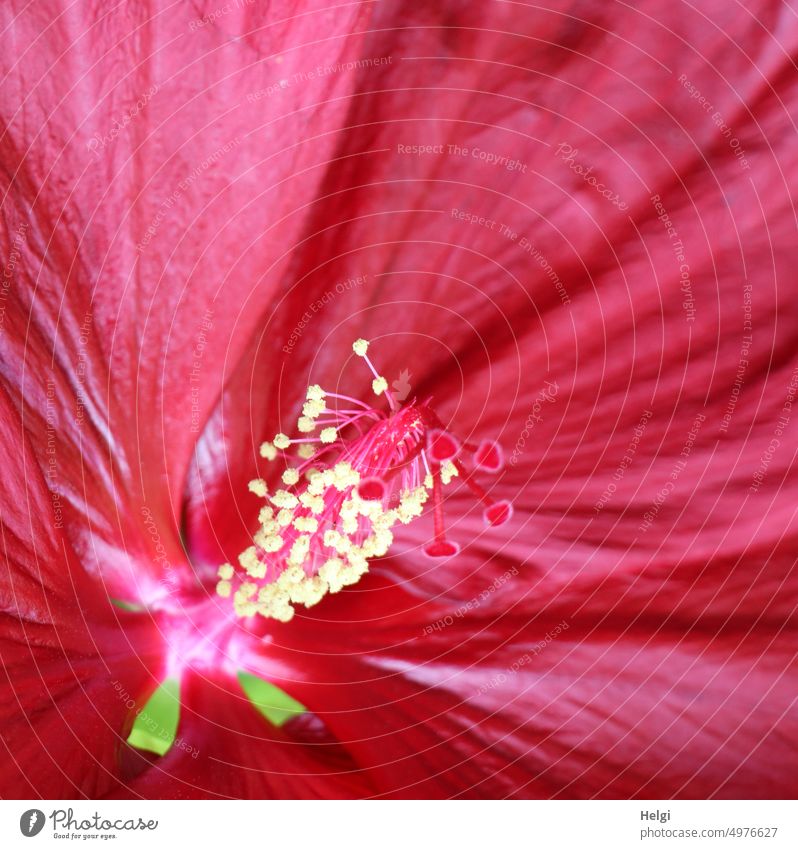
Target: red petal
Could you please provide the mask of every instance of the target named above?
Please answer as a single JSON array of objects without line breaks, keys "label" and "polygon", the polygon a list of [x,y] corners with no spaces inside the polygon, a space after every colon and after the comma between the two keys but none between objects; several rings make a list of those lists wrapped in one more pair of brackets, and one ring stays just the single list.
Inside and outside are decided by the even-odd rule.
[{"label": "red petal", "polygon": [[[194,580],[185,563],[180,534],[187,469],[199,434],[250,339],[268,323],[274,297],[282,292],[288,249],[300,240],[312,200],[337,149],[337,128],[347,119],[349,94],[358,74],[331,73],[309,80],[308,69],[335,66],[357,58],[368,11],[355,4],[330,12],[327,4],[313,0],[298,11],[294,2],[277,0],[268,6],[241,3],[211,25],[203,26],[201,7],[77,10],[49,2],[19,12],[7,6],[2,11],[5,101],[0,154],[6,164],[0,182],[8,212],[0,236],[4,256],[13,256],[12,297],[4,297],[0,352],[15,393],[44,421],[49,378],[56,384],[52,410],[56,420],[60,476],[69,492],[64,509],[82,555],[96,563],[119,596],[141,574],[140,596],[150,598],[164,579]],[[291,82],[286,92],[266,91],[283,76]],[[33,446],[46,467],[46,439]],[[248,422],[248,404],[234,412]]]},{"label": "red petal", "polygon": [[488,593],[467,606],[445,608],[415,605],[395,589],[382,589],[367,577],[364,604],[353,604],[354,593],[340,595],[324,610],[325,621],[298,620],[281,646],[270,646],[263,665],[286,669],[284,686],[316,712],[370,773],[383,794],[406,797],[633,798],[790,798],[796,759],[795,747],[790,744],[798,728],[791,710],[798,643],[775,619],[753,631],[748,624],[690,631],[667,614],[645,617],[621,610],[583,616],[567,596],[533,618],[523,608],[491,614]]},{"label": "red petal", "polygon": [[126,699],[152,688],[159,670],[158,655],[161,646],[155,626],[135,615],[114,611],[103,591],[83,571],[61,527],[60,504],[47,489],[29,445],[22,435],[22,423],[0,388],[0,453],[4,458],[3,484],[5,496],[0,515],[4,561],[0,585],[0,701],[0,798],[72,798],[102,794],[112,785],[119,766],[119,751],[130,712]]},{"label": "red petal", "polygon": [[[789,791],[795,751],[784,678],[793,671],[794,644],[779,648],[795,605],[796,475],[791,451],[771,444],[792,378],[791,356],[798,323],[788,287],[796,262],[792,187],[797,155],[789,130],[796,100],[788,58],[797,45],[787,10],[756,2],[749,9],[761,28],[720,2],[695,11],[662,1],[614,18],[600,5],[572,14],[502,3],[484,32],[480,9],[410,7],[382,4],[361,55],[395,54],[407,60],[357,76],[358,97],[340,101],[352,130],[330,136],[336,157],[309,222],[280,204],[269,250],[252,249],[225,281],[225,298],[243,310],[240,329],[224,321],[218,332],[236,366],[196,459],[201,472],[190,483],[189,544],[210,559],[251,532],[255,506],[243,501],[259,438],[271,436],[302,396],[302,383],[318,381],[366,395],[371,377],[352,376],[339,355],[359,335],[383,344],[379,367],[388,380],[415,366],[412,392],[433,394],[463,439],[497,438],[507,447],[511,468],[492,495],[515,500],[517,510],[502,542],[479,537],[480,511],[464,505],[451,531],[472,532],[473,543],[456,561],[420,572],[418,555],[395,560],[396,569],[427,597],[439,589],[467,603],[512,565],[522,580],[505,582],[484,604],[506,610],[518,599],[520,624],[463,654],[443,653],[470,635],[443,631],[440,662],[429,643],[367,660],[372,681],[355,717],[337,717],[342,732],[383,731],[389,748],[357,744],[387,792],[517,793],[530,774],[534,793],[779,794]],[[61,70],[101,63],[100,102],[123,73],[134,96],[140,86],[105,45],[83,37],[64,52],[64,33],[84,32],[85,20],[53,15],[45,4],[28,42],[38,49],[8,77],[17,120],[6,115],[8,172],[21,174],[11,201],[27,211],[32,186],[42,193],[30,217],[46,224],[26,249],[30,292],[40,291],[28,335],[26,309],[8,315],[16,339],[37,338],[43,351],[26,399],[44,398],[45,355],[63,293],[113,274],[115,285],[97,288],[98,351],[113,351],[112,427],[97,415],[90,471],[114,480],[102,457],[117,457],[124,491],[143,488],[174,532],[191,438],[186,433],[185,387],[197,330],[220,270],[244,239],[226,201],[230,170],[209,168],[186,218],[215,236],[195,269],[195,238],[182,239],[168,217],[158,228],[168,249],[133,257],[136,234],[115,235],[123,216],[115,199],[61,215],[63,194],[94,198],[113,182],[138,197],[143,182],[155,186],[131,218],[150,223],[190,165],[230,139],[225,85],[211,97],[202,73],[186,75],[182,51],[168,51],[169,73],[187,82],[189,99],[173,118],[171,98],[138,133],[131,162],[109,160],[98,179],[76,155],[71,169],[48,145],[84,126],[86,94]],[[533,698],[483,700],[478,716],[458,714],[457,705],[515,661],[502,649],[527,650],[543,635],[524,631],[534,609],[557,610],[588,623],[542,655],[551,668],[511,679]],[[282,272],[296,285],[267,327],[257,306]],[[327,305],[289,347],[303,314],[333,283],[365,277]],[[351,681],[371,680],[353,663],[332,695],[311,686],[336,715],[346,713]],[[212,59],[211,74],[254,40],[233,25]],[[409,142],[446,145],[446,156],[399,158],[397,126]],[[755,269],[755,344],[742,352],[749,269]],[[700,92],[739,140],[753,168],[744,167],[726,135],[690,90]],[[164,430],[140,441],[130,411],[134,400]],[[219,370],[211,368],[198,407],[202,418],[222,391]],[[472,156],[474,150],[516,157],[527,170],[512,172]],[[38,61],[61,56],[51,76],[56,92],[37,91]],[[255,244],[279,187],[246,223]],[[231,177],[238,186],[259,160],[242,148]],[[75,358],[66,340],[57,385],[69,388]],[[149,32],[170,40],[187,21],[170,17]],[[251,327],[264,324],[263,346],[240,356]],[[113,497],[96,522],[116,542]],[[62,312],[70,331],[79,326],[88,298]],[[106,373],[89,381],[95,407],[108,395]],[[282,262],[282,245],[305,237],[290,270]],[[624,210],[584,179],[588,167]],[[265,268],[269,276],[248,301],[248,282]],[[196,111],[210,104],[210,124],[198,133]],[[324,628],[312,646],[347,639]],[[706,417],[688,455],[683,454],[699,416]],[[66,414],[62,439],[80,444]],[[399,543],[411,549],[417,527],[409,526]],[[276,119],[274,137],[299,128]],[[653,413],[642,438],[635,433],[648,409]],[[190,280],[186,294],[162,281]],[[404,702],[418,702],[416,713],[402,719]],[[43,130],[32,149],[25,129]],[[497,666],[485,660],[498,639]],[[235,77],[257,84],[246,67]],[[248,416],[252,397],[267,399]],[[4,363],[24,362],[13,348]],[[109,43],[125,41],[108,25]]]}]

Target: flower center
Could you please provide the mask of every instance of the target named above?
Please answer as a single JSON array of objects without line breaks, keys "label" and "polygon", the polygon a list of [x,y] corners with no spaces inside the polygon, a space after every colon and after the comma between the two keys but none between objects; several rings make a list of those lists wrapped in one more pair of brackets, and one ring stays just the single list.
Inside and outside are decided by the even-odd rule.
[{"label": "flower center", "polygon": [[[299,437],[278,434],[260,447],[261,457],[284,466],[281,478],[284,486],[271,493],[263,478],[250,481],[249,490],[266,501],[259,514],[260,527],[249,546],[239,555],[237,567],[227,562],[218,568],[217,594],[232,598],[237,616],[248,617],[257,614],[287,623],[293,616],[295,604],[314,605],[325,595],[355,583],[368,571],[369,559],[385,555],[393,542],[393,526],[407,524],[422,514],[431,496],[435,538],[424,547],[424,553],[433,559],[454,556],[460,547],[445,536],[442,488],[458,476],[484,505],[483,517],[488,527],[500,526],[512,518],[511,502],[493,500],[474,478],[478,472],[498,473],[504,465],[499,443],[484,439],[478,446],[462,442],[444,427],[427,402],[397,405],[384,377],[377,372],[367,354],[368,342],[359,338],[352,348],[373,373],[373,392],[387,399],[388,412],[354,398],[324,391],[319,385],[310,386],[297,428]],[[461,461],[465,452],[471,455],[469,468]]]}]

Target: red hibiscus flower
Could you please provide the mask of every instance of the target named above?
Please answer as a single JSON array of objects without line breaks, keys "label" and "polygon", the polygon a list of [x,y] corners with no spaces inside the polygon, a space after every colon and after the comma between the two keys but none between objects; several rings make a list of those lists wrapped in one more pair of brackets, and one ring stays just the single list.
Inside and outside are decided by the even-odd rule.
[{"label": "red hibiscus flower", "polygon": [[[2,675],[0,795],[31,797],[794,797],[796,793],[795,470],[796,316],[787,287],[798,256],[793,199],[796,30],[782,5],[648,2],[635,9],[590,2],[468,4],[457,1],[432,9],[395,2],[135,5],[90,12],[53,1],[3,9],[3,275],[0,284],[0,438],[6,465],[2,503]],[[180,682],[178,737],[164,755],[144,754],[126,741],[149,696],[166,680]],[[306,709],[287,721],[267,721],[242,686],[244,673],[281,688]]]}]

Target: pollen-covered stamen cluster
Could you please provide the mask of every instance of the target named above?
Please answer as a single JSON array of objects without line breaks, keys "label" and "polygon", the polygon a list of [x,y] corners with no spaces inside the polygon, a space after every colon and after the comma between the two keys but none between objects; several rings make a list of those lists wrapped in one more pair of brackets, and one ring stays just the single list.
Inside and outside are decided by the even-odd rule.
[{"label": "pollen-covered stamen cluster", "polygon": [[[335,593],[359,580],[368,570],[368,560],[386,554],[393,540],[392,527],[420,516],[431,494],[434,506],[435,540],[424,548],[430,557],[450,556],[460,549],[444,537],[442,487],[459,475],[485,504],[485,522],[499,526],[511,516],[509,502],[494,502],[473,479],[475,470],[498,471],[502,465],[501,450],[494,442],[465,447],[442,426],[428,404],[410,403],[398,408],[384,377],[380,376],[367,356],[368,343],[361,338],[353,344],[354,353],[363,358],[373,375],[373,393],[386,396],[389,412],[381,411],[355,398],[325,391],[319,385],[309,386],[297,427],[298,437],[279,434],[261,446],[260,454],[268,461],[282,464],[282,486],[272,492],[262,478],[249,482],[250,491],[265,500],[259,515],[260,527],[250,546],[239,555],[237,567],[225,562],[219,569],[218,595],[232,597],[237,615],[247,617],[256,613],[285,622],[293,618],[295,605],[315,606],[327,592]],[[467,470],[459,458],[464,449],[474,453],[473,469]]]}]

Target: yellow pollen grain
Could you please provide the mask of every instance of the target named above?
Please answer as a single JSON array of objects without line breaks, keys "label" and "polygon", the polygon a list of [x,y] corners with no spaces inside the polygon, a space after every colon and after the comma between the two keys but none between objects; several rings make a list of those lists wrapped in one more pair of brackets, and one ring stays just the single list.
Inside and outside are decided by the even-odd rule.
[{"label": "yellow pollen grain", "polygon": [[336,441],[337,437],[337,432],[336,428],[331,426],[323,429],[320,433],[320,439],[322,443],[326,444],[330,444]]},{"label": "yellow pollen grain", "polygon": [[286,508],[279,511],[276,518],[277,523],[282,527],[285,527],[292,523],[293,518],[293,514],[292,510]]},{"label": "yellow pollen grain", "polygon": [[352,347],[355,354],[361,357],[365,357],[369,346],[369,342],[363,338],[359,338],[354,342]]},{"label": "yellow pollen grain", "polygon": [[366,538],[362,547],[364,557],[382,557],[388,550],[393,542],[393,534],[387,530],[380,530],[371,536]]},{"label": "yellow pollen grain", "polygon": [[340,554],[345,554],[353,547],[350,539],[334,529],[329,529],[324,534],[323,539],[324,545]]},{"label": "yellow pollen grain", "polygon": [[400,500],[400,505],[397,512],[398,518],[403,524],[407,524],[423,512],[423,504],[428,500],[428,492],[422,487],[418,487],[413,490],[407,490],[401,493]]},{"label": "yellow pollen grain", "polygon": [[250,582],[242,583],[238,591],[243,598],[248,599],[254,597],[258,589],[257,584]]},{"label": "yellow pollen grain", "polygon": [[232,584],[227,580],[222,580],[217,583],[216,588],[216,592],[220,597],[224,598],[228,598],[231,594],[232,588]]},{"label": "yellow pollen grain", "polygon": [[249,482],[248,487],[249,491],[260,497],[265,497],[267,494],[267,487],[266,482],[262,479],[255,479]]},{"label": "yellow pollen grain", "polygon": [[270,553],[274,553],[280,550],[284,544],[283,538],[277,534],[272,534],[264,538],[261,546],[263,550]]},{"label": "yellow pollen grain", "polygon": [[315,533],[318,529],[318,521],[316,518],[309,516],[300,516],[295,519],[293,523],[294,528],[302,532]]},{"label": "yellow pollen grain", "polygon": [[446,460],[441,466],[440,473],[441,471],[441,480],[442,484],[447,485],[450,483],[453,478],[459,475],[459,472],[453,462]]},{"label": "yellow pollen grain", "polygon": [[269,461],[273,461],[277,455],[277,451],[275,447],[272,443],[268,442],[263,442],[260,447],[260,455]]},{"label": "yellow pollen grain", "polygon": [[324,401],[310,400],[303,405],[302,412],[304,416],[312,420],[314,420],[320,416],[326,409],[326,405]]},{"label": "yellow pollen grain", "polygon": [[298,429],[301,433],[311,433],[315,429],[316,425],[313,419],[307,416],[303,416],[299,418],[297,425]]},{"label": "yellow pollen grain", "polygon": [[316,496],[310,496],[307,505],[312,512],[317,515],[321,514],[325,508],[324,498],[320,495]]},{"label": "yellow pollen grain", "polygon": [[345,518],[350,517],[356,517],[359,513],[359,508],[357,503],[352,499],[346,499],[341,504],[339,510],[339,515]]},{"label": "yellow pollen grain", "polygon": [[309,443],[302,443],[299,447],[297,452],[299,457],[303,459],[307,459],[311,458],[315,454],[315,450],[313,445]]},{"label": "yellow pollen grain", "polygon": [[279,508],[292,509],[298,506],[299,502],[298,498],[287,490],[282,489],[276,491],[274,495],[271,496],[271,502]]},{"label": "yellow pollen grain", "polygon": [[387,390],[388,386],[386,379],[381,376],[372,381],[372,388],[374,393],[379,396],[380,395]]},{"label": "yellow pollen grain", "polygon": [[283,450],[288,448],[291,442],[288,436],[282,433],[278,433],[274,438],[273,443],[276,448]]},{"label": "yellow pollen grain", "polygon": [[341,572],[345,567],[343,562],[337,558],[330,558],[321,567],[318,574],[321,579],[326,582],[330,593],[337,593],[343,588],[344,584],[341,579]]},{"label": "yellow pollen grain", "polygon": [[236,592],[234,596],[234,608],[238,616],[245,617],[253,615],[257,610],[257,605],[250,600],[255,594],[257,587],[255,584],[248,584],[243,584]]},{"label": "yellow pollen grain", "polygon": [[287,604],[284,608],[273,609],[271,616],[280,622],[287,623],[294,617],[295,612],[294,608]]},{"label": "yellow pollen grain", "polygon": [[258,557],[256,548],[253,546],[248,548],[239,555],[239,563],[251,577],[258,579],[265,577],[267,565],[261,561]]},{"label": "yellow pollen grain", "polygon": [[266,505],[260,509],[258,516],[258,520],[261,524],[265,524],[269,521],[274,518],[274,511],[270,506]]},{"label": "yellow pollen grain", "polygon": [[219,578],[224,580],[228,580],[232,578],[234,574],[234,570],[233,566],[229,563],[225,563],[220,565],[217,573]]},{"label": "yellow pollen grain", "polygon": [[277,581],[277,586],[287,591],[293,585],[300,583],[306,579],[306,575],[301,566],[290,566],[280,575]]},{"label": "yellow pollen grain", "polygon": [[305,561],[309,552],[310,536],[304,535],[297,538],[292,546],[289,556],[287,560],[289,566],[301,566]]},{"label": "yellow pollen grain", "polygon": [[364,574],[368,571],[368,567],[366,563],[362,568],[358,566],[351,565],[342,570],[339,576],[339,579],[344,586],[352,585],[358,582],[362,576]]},{"label": "yellow pollen grain", "polygon": [[326,395],[325,391],[321,387],[320,385],[312,385],[307,388],[306,398],[311,401],[323,401]]},{"label": "yellow pollen grain", "polygon": [[398,520],[398,515],[396,509],[392,509],[382,513],[372,519],[373,527],[376,529],[388,529],[395,525]]},{"label": "yellow pollen grain", "polygon": [[348,463],[344,462],[339,462],[333,469],[334,477],[333,484],[340,492],[356,485],[360,479],[359,473]]},{"label": "yellow pollen grain", "polygon": [[282,480],[284,484],[288,485],[292,485],[296,484],[299,480],[299,473],[296,469],[290,468],[285,470],[282,476]]},{"label": "yellow pollen grain", "polygon": [[362,500],[353,493],[353,499],[357,506],[358,511],[361,515],[369,517],[374,522],[383,513],[383,509],[381,503],[376,501]]},{"label": "yellow pollen grain", "polygon": [[328,588],[326,582],[318,576],[315,576],[298,585],[291,595],[291,601],[304,604],[307,608],[317,604],[326,593]]}]

